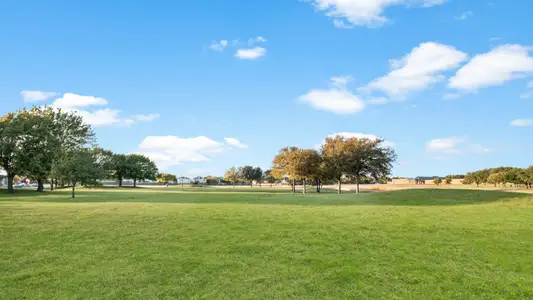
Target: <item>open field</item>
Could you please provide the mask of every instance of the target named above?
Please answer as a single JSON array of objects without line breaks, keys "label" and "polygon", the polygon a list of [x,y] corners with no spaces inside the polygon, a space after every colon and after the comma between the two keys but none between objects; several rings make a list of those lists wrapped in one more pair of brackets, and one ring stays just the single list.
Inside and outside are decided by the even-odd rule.
[{"label": "open field", "polygon": [[533,299],[533,195],[490,191],[446,189],[417,189],[355,195],[351,193],[291,194],[285,189],[255,188],[249,189],[186,188],[126,189],[110,188],[98,190],[80,189],[75,200],[69,198],[69,189],[36,196],[33,191],[20,191],[14,197],[0,190],[0,299]]}]

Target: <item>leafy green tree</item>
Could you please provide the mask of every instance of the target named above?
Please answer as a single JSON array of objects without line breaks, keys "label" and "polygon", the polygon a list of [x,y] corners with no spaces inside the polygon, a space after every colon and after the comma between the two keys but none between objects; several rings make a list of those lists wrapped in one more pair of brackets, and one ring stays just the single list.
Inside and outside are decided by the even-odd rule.
[{"label": "leafy green tree", "polygon": [[501,172],[497,173],[491,173],[487,179],[487,183],[492,184],[496,187],[496,185],[503,184],[505,184],[505,173],[507,172]]},{"label": "leafy green tree", "polygon": [[319,153],[315,150],[309,149],[298,149],[293,155],[294,164],[295,168],[295,177],[298,179],[303,181],[303,193],[307,193],[307,181],[315,179],[319,175],[321,164],[321,157]]},{"label": "leafy green tree", "polygon": [[270,188],[276,182],[276,178],[272,175],[272,170],[270,169],[265,171],[264,178],[265,181],[270,184]]},{"label": "leafy green tree", "polygon": [[0,158],[1,164],[7,175],[8,193],[14,193],[13,182],[14,178],[21,170],[21,163],[23,156],[21,149],[21,143],[24,139],[24,123],[17,117],[17,113],[8,113],[0,118]]},{"label": "leafy green tree", "polygon": [[134,181],[134,189],[136,186],[138,181],[147,180],[155,180],[157,175],[158,171],[156,164],[146,156],[139,154],[128,154],[126,158],[127,169],[126,176]]},{"label": "leafy green tree", "polygon": [[261,188],[263,177],[264,179],[264,174],[262,169],[259,167],[255,167],[253,171],[253,180],[257,182]]},{"label": "leafy green tree", "polygon": [[119,186],[120,187],[122,187],[124,178],[129,174],[130,166],[128,162],[127,156],[123,154],[115,154],[112,156],[111,163],[111,177],[114,179],[118,180]]},{"label": "leafy green tree", "polygon": [[344,154],[346,162],[346,173],[349,174],[355,178],[357,187],[355,192],[359,193],[360,191],[359,185],[362,177],[367,177],[377,179],[390,175],[393,165],[397,158],[397,156],[392,148],[384,146],[384,140],[380,139],[371,140],[366,138],[350,138],[344,140],[345,145]]},{"label": "leafy green tree", "polygon": [[439,177],[437,177],[433,179],[434,185],[435,183],[438,187],[442,182],[442,179]]},{"label": "leafy green tree", "polygon": [[452,178],[453,180],[452,176],[449,175],[445,177],[445,182],[448,186],[449,185],[452,183]]},{"label": "leafy green tree", "polygon": [[250,186],[251,187],[253,187],[253,181],[256,177],[256,175],[254,167],[250,166],[243,166],[243,167],[239,169],[239,177],[247,182]]},{"label": "leafy green tree", "polygon": [[75,198],[75,189],[78,184],[86,185],[97,184],[98,179],[104,178],[104,171],[102,166],[98,164],[95,152],[91,149],[81,149],[65,153],[59,158],[56,165],[56,171],[61,180],[70,183],[72,190],[72,198]]}]

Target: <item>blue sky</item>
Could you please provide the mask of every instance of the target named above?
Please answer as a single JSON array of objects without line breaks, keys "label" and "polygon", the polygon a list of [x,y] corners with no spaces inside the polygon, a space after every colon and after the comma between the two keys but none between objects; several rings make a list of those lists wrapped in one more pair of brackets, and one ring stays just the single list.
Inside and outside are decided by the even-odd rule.
[{"label": "blue sky", "polygon": [[184,175],[221,175],[229,166],[250,164],[268,168],[274,155],[284,146],[315,147],[328,135],[339,133],[355,136],[378,136],[388,140],[400,156],[393,174],[402,176],[443,175],[502,165],[525,167],[531,164],[533,121],[533,21],[533,2],[528,0],[380,0],[160,1],[21,1],[3,1],[0,8],[0,114],[27,106],[48,104],[77,111],[94,126],[100,146],[119,152],[142,152],[154,158],[163,170]]}]

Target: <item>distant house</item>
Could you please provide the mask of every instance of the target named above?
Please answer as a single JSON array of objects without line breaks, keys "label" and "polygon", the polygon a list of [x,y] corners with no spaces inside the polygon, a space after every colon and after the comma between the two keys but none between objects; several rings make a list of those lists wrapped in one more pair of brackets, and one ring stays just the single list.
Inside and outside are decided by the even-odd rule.
[{"label": "distant house", "polygon": [[192,181],[195,184],[206,184],[207,182],[206,178],[199,176],[195,177],[194,177]]},{"label": "distant house", "polygon": [[184,176],[177,178],[177,184],[190,184],[194,182],[189,178],[187,177],[182,177]]}]

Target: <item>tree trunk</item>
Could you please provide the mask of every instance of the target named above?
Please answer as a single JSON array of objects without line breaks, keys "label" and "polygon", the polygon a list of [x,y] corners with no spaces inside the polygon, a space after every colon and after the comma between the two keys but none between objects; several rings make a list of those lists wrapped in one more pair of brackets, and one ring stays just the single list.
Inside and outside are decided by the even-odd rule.
[{"label": "tree trunk", "polygon": [[134,179],[134,183],[133,187],[136,188],[136,185],[137,179]]},{"label": "tree trunk", "polygon": [[50,181],[50,190],[53,191],[54,191],[54,187],[53,180],[52,178]]},{"label": "tree trunk", "polygon": [[292,183],[292,193],[296,193],[295,181],[293,178]]},{"label": "tree trunk", "polygon": [[122,187],[123,183],[123,178],[119,178],[119,187]]},{"label": "tree trunk", "polygon": [[338,182],[338,194],[341,194],[342,192],[342,188],[341,190],[342,186],[341,180],[339,177]]},{"label": "tree trunk", "polygon": [[356,193],[359,194],[360,192],[360,177],[358,174],[356,177]]},{"label": "tree trunk", "polygon": [[14,178],[14,174],[12,173],[8,173],[7,177],[8,183],[8,193],[13,194],[14,192],[13,182]]},{"label": "tree trunk", "polygon": [[72,199],[76,198],[75,197],[75,187],[76,183],[73,183],[72,188]]},{"label": "tree trunk", "polygon": [[316,182],[316,192],[319,193],[320,193],[320,180],[317,179]]},{"label": "tree trunk", "polygon": [[253,185],[253,181],[250,181],[250,186],[252,189]]},{"label": "tree trunk", "polygon": [[38,179],[37,182],[38,183],[37,192],[43,192],[44,190],[44,183],[42,179]]},{"label": "tree trunk", "polygon": [[236,183],[234,179],[233,181],[233,188],[237,187],[236,186]]},{"label": "tree trunk", "polygon": [[54,184],[56,189],[57,189],[58,185],[58,180],[56,177]]}]

